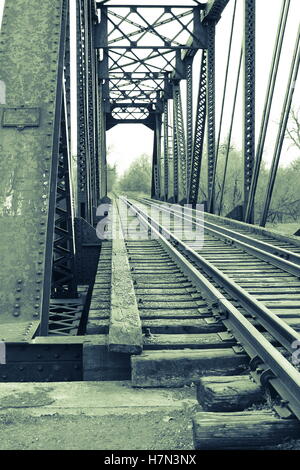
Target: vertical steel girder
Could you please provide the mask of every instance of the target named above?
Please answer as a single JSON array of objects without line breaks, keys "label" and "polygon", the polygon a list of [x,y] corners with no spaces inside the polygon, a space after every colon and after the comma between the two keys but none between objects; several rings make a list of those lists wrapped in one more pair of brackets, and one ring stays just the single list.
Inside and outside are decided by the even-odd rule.
[{"label": "vertical steel girder", "polygon": [[87,93],[86,66],[87,68],[86,39],[84,32],[85,25],[84,14],[84,4],[85,0],[77,0],[76,10],[77,20],[77,52],[77,102],[78,128],[77,137],[78,141],[77,145],[78,161],[78,192],[77,196],[78,210],[78,215],[91,223],[92,221],[92,198],[91,191],[90,170],[89,157],[90,153],[89,142],[89,136],[87,122],[87,101],[86,97]]},{"label": "vertical steel girder", "polygon": [[189,188],[188,203],[194,206],[197,204],[200,178],[200,174],[202,158],[204,139],[206,116],[207,79],[207,51],[203,49],[200,73],[199,89],[198,93],[196,117],[194,141],[190,174],[190,181]]},{"label": "vertical steel girder", "polygon": [[[186,145],[184,125],[182,106],[180,87],[180,84],[175,83],[173,86],[174,117],[174,134],[176,137],[177,154],[178,168],[178,194],[179,202],[185,201],[187,192],[187,176],[186,153]],[[175,155],[174,158],[175,161]]]},{"label": "vertical steel girder", "polygon": [[173,202],[176,203],[178,202],[179,188],[178,164],[178,145],[177,128],[175,124],[175,108],[174,93],[174,89],[173,91]]},{"label": "vertical steel girder", "polygon": [[98,63],[96,60],[95,67],[95,104],[96,102],[95,111],[95,167],[96,189],[96,204],[98,204],[100,197],[100,165],[99,158],[101,158],[101,148],[102,142],[99,138],[99,121],[100,117],[101,109],[99,101],[99,95],[98,72]]},{"label": "vertical steel girder", "polygon": [[96,20],[95,13],[94,2],[86,0],[77,0],[77,40],[78,62],[77,66],[78,82],[77,95],[78,93],[78,203],[79,207],[78,214],[93,225],[93,214],[98,203],[100,190],[99,186],[98,159],[98,144],[96,131],[97,127],[97,103],[96,54],[93,42],[93,26]]},{"label": "vertical steel girder", "polygon": [[96,89],[96,79],[95,68],[96,56],[93,42],[93,28],[95,11],[93,11],[93,2],[91,1],[84,0],[84,27],[86,51],[86,66],[85,70],[86,74],[87,94],[86,98],[87,100],[87,120],[88,128],[89,148],[90,170],[91,183],[92,203],[92,208],[96,207],[99,197],[97,193],[97,179],[96,181],[97,174],[96,167],[97,169],[96,158],[96,136],[95,132],[96,128],[96,99],[95,95]]},{"label": "vertical steel girder", "polygon": [[169,160],[168,162],[169,156],[169,121],[168,104],[168,100],[165,100],[164,103],[163,127],[164,145],[164,200],[166,201],[168,200],[169,190]]},{"label": "vertical steel girder", "polygon": [[97,108],[98,114],[97,118],[98,120],[98,160],[99,188],[99,194],[100,200],[107,196],[107,173],[106,150],[106,116],[104,104],[104,94],[103,85],[100,83],[98,87],[97,100],[98,104]]},{"label": "vertical steel girder", "polygon": [[[39,0],[33,0],[27,4],[25,9],[23,0],[6,1],[1,32],[0,79],[6,84],[6,102],[0,106],[0,170],[1,174],[0,189],[0,220],[1,242],[0,250],[1,322],[6,323],[16,322],[24,326],[24,330],[36,320],[41,320],[41,333],[46,335],[48,321],[51,285],[57,189],[57,173],[60,147],[59,140],[61,124],[61,116],[66,27],[68,11],[68,2],[63,0],[44,1],[42,9]],[[32,24],[39,24],[37,28],[32,28]]]},{"label": "vertical steel girder", "polygon": [[280,14],[278,27],[270,70],[266,95],[264,107],[262,116],[259,136],[257,145],[255,162],[253,172],[245,216],[245,221],[249,222],[252,216],[259,176],[268,126],[276,82],[277,82],[277,77],[280,60],[289,12],[290,4],[290,0],[285,0],[282,4],[282,8]]},{"label": "vertical steel girder", "polygon": [[71,150],[71,75],[70,52],[70,10],[67,16],[66,33],[65,46],[64,69],[65,86],[66,106],[66,120],[68,128],[68,145]]},{"label": "vertical steel girder", "polygon": [[187,109],[186,107],[187,115],[186,119],[187,125],[187,185],[187,199],[189,194],[190,182],[190,177],[191,167],[193,148],[193,57],[187,57],[186,62],[186,80],[187,88],[186,92],[187,96]]},{"label": "vertical steel girder", "polygon": [[153,149],[152,172],[152,180],[151,197],[156,199],[160,199],[161,195],[161,186],[160,182],[161,174],[160,164],[161,158],[161,125],[162,119],[160,114],[156,114],[155,119],[154,142]]},{"label": "vertical steel girder", "polygon": [[[255,12],[256,0],[244,0],[244,79],[244,108],[243,145],[244,175],[244,192],[243,196],[244,218],[248,201],[252,177],[255,158]],[[253,221],[253,213],[248,215],[248,220],[251,224]]]},{"label": "vertical steel girder", "polygon": [[210,21],[207,25],[208,32],[207,71],[207,184],[208,206],[209,212],[214,213],[214,195],[215,191],[214,184],[214,174],[216,161],[215,148],[216,135],[215,122],[215,21]]}]

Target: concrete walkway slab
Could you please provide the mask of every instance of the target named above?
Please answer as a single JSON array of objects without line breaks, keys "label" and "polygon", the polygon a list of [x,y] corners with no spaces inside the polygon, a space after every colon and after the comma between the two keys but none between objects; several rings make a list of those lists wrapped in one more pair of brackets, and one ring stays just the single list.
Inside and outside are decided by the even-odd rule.
[{"label": "concrete walkway slab", "polygon": [[0,383],[0,449],[33,449],[122,450],[141,450],[158,449],[162,450],[185,449],[193,449],[191,416],[200,409],[197,403],[195,387],[186,387],[182,389],[133,389],[129,380],[121,382],[80,382],[58,383]]},{"label": "concrete walkway slab", "polygon": [[132,389],[130,381],[114,381],[110,382],[70,382],[48,383],[0,383],[0,413],[10,408],[27,410],[31,415],[38,416],[59,413],[64,415],[69,414],[80,414],[84,413],[90,416],[99,416],[112,413],[135,413],[146,412],[153,408],[170,408],[179,409],[196,405],[197,403],[195,388],[177,389]]}]

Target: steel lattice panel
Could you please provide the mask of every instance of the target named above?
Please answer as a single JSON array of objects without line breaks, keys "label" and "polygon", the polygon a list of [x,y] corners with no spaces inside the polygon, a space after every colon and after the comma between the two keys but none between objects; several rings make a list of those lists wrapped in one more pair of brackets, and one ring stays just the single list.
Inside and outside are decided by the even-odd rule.
[{"label": "steel lattice panel", "polygon": [[[178,56],[184,51],[191,51],[206,47],[206,32],[201,22],[201,11],[205,6],[189,2],[185,5],[175,6],[171,3],[167,5],[117,5],[113,2],[106,3],[98,2],[100,22],[95,29],[95,47],[99,49],[101,58],[99,75],[108,85],[108,99],[113,107],[113,119],[120,122],[131,122],[135,120],[147,124],[145,114],[159,112],[157,105],[164,90],[165,79],[175,72],[183,77],[180,64],[178,65]],[[132,104],[142,107],[144,114],[132,111]],[[115,112],[117,106],[122,109]]]}]

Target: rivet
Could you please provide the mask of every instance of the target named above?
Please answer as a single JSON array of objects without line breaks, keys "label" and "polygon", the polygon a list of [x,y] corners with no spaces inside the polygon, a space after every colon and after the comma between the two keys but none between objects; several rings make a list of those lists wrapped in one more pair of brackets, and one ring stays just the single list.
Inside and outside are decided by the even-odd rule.
[{"label": "rivet", "polygon": [[19,304],[15,304],[15,308],[20,308],[20,305]]},{"label": "rivet", "polygon": [[38,309],[36,308],[39,308],[39,304],[35,304],[34,307],[34,308]]},{"label": "rivet", "polygon": [[36,312],[34,313],[33,314],[34,319],[35,318],[39,316],[39,314],[40,313]]},{"label": "rivet", "polygon": [[20,278],[18,281],[17,279],[17,283],[20,284],[23,282]]},{"label": "rivet", "polygon": [[13,314],[13,316],[18,317],[20,314],[20,312],[18,311],[14,311]]}]

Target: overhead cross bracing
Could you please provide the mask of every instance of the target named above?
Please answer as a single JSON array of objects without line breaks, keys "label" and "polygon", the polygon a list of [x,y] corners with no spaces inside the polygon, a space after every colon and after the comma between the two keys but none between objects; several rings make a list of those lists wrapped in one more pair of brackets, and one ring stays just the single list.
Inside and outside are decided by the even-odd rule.
[{"label": "overhead cross bracing", "polygon": [[100,49],[100,71],[99,76],[104,82],[104,97],[106,110],[109,114],[107,118],[107,129],[120,122],[142,122],[154,130],[155,124],[155,114],[162,114],[163,100],[169,97],[171,80],[178,80],[186,78],[186,64],[184,57],[193,56],[198,49],[203,49],[207,47],[207,36],[206,31],[201,22],[201,14],[207,5],[192,1],[185,4],[176,5],[172,2],[166,2],[162,5],[152,4],[139,5],[129,4],[123,5],[118,2],[97,2],[100,21],[95,30],[95,47]]}]

